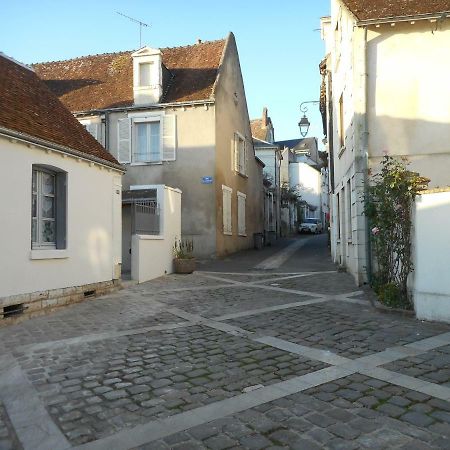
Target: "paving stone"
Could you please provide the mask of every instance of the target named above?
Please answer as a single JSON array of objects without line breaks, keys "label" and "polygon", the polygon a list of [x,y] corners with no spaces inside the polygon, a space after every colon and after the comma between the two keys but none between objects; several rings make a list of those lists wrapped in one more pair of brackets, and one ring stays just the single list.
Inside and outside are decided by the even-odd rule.
[{"label": "paving stone", "polygon": [[254,435],[250,435],[244,436],[239,439],[239,442],[242,447],[246,449],[254,450],[258,450],[263,449],[271,445],[271,441],[270,441],[265,437],[261,435],[255,434]]},{"label": "paving stone", "polygon": [[419,427],[426,427],[430,425],[434,422],[434,420],[428,416],[417,412],[408,412],[401,417],[401,419]]},{"label": "paving stone", "polygon": [[215,436],[205,440],[204,443],[207,447],[213,450],[222,450],[231,448],[238,444],[237,442],[233,440],[226,436]]}]

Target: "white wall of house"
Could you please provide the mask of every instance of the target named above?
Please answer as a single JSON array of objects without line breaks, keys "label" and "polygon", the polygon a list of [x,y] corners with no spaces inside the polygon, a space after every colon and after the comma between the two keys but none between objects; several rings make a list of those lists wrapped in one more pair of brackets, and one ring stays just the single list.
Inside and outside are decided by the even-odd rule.
[{"label": "white wall of house", "polygon": [[450,90],[450,60],[449,56],[450,40],[450,18],[438,25],[423,21],[413,23],[397,23],[394,28],[388,24],[368,30],[368,104],[370,165],[376,167],[384,154],[406,156],[410,162],[410,168],[431,179],[430,188],[446,186],[450,184],[450,177],[448,169],[450,165]]},{"label": "white wall of house", "polygon": [[131,261],[131,278],[141,283],[173,272],[173,250],[175,239],[180,239],[181,235],[181,197],[182,195],[180,190],[164,186],[164,200],[160,204],[160,214],[162,218],[162,227],[160,235],[133,235],[131,244],[132,246]]},{"label": "white wall of house", "polygon": [[368,168],[375,172],[383,155],[406,156],[411,163],[410,168],[431,179],[430,188],[448,186],[450,182],[447,168],[450,164],[450,113],[448,106],[450,99],[450,87],[447,81],[450,71],[450,63],[447,55],[450,42],[450,19],[433,26],[429,21],[416,21],[367,27],[367,40],[364,27],[358,27],[354,18],[339,0],[331,0],[331,19],[322,19],[322,36],[325,41],[327,57],[327,68],[332,74],[334,181],[331,189],[334,193],[331,203],[331,246],[334,261],[347,267],[359,285],[367,280],[367,227],[363,209],[364,187],[368,180]]},{"label": "white wall of house", "polygon": [[[121,262],[121,173],[84,160],[35,147],[31,147],[22,142],[0,137],[0,167],[4,168],[0,181],[0,187],[2,194],[2,212],[0,218],[0,297],[22,294],[46,290],[77,286],[111,280],[119,277],[118,268]],[[33,165],[51,166],[67,173],[67,248],[63,250],[31,250],[31,237],[32,171]]]},{"label": "white wall of house", "polygon": [[321,204],[321,176],[320,172],[304,162],[292,162],[289,166],[289,170],[290,186],[293,188],[297,188],[301,196],[301,200],[305,201],[310,205],[316,207],[315,211],[309,211],[309,217],[320,218]]},{"label": "white wall of house", "polygon": [[415,202],[413,243],[415,270],[412,275],[412,290],[416,314],[419,319],[445,321],[450,323],[450,285],[448,277],[448,269],[450,265],[450,188],[445,191],[425,193],[417,197]]}]

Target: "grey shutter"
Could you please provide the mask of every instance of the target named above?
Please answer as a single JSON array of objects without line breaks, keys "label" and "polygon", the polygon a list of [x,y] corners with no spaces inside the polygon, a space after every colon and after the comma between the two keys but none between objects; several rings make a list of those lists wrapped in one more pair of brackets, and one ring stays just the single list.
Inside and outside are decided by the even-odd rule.
[{"label": "grey shutter", "polygon": [[163,148],[162,155],[162,161],[176,161],[176,115],[166,115],[162,117]]},{"label": "grey shutter", "polygon": [[67,248],[67,173],[63,172],[57,172],[56,175],[56,244],[56,249],[63,249]]},{"label": "grey shutter", "polygon": [[131,163],[131,119],[127,118],[118,120],[118,136],[117,140],[118,152],[118,161],[121,163]]}]

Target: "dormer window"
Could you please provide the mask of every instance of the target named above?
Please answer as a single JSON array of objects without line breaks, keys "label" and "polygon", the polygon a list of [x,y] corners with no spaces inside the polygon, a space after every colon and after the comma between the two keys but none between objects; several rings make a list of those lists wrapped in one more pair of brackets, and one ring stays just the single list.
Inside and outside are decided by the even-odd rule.
[{"label": "dormer window", "polygon": [[134,105],[158,104],[160,100],[163,92],[163,73],[167,71],[162,62],[162,55],[160,50],[148,47],[144,47],[132,54],[133,62],[133,83]]},{"label": "dormer window", "polygon": [[139,66],[139,86],[143,87],[146,86],[151,86],[151,75],[153,62],[146,62],[144,63],[140,63]]}]

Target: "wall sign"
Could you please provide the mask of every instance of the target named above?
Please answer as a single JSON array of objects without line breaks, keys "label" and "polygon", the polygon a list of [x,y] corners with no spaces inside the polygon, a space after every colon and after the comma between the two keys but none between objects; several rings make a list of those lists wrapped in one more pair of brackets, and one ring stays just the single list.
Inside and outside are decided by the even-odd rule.
[{"label": "wall sign", "polygon": [[213,177],[211,176],[204,176],[206,177],[202,177],[201,182],[203,184],[212,184],[213,182]]}]

